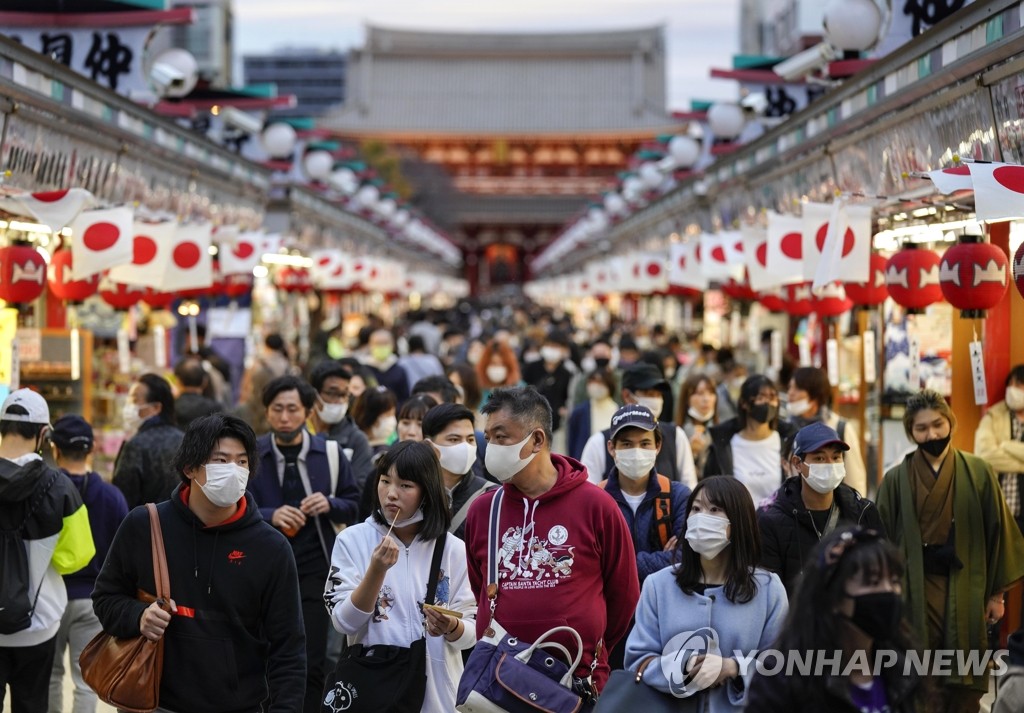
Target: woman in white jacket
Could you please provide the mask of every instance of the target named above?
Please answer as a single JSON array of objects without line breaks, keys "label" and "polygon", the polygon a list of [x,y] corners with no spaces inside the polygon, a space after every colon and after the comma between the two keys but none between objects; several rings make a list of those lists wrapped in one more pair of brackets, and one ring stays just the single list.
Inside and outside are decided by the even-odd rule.
[{"label": "woman in white jacket", "polygon": [[[423,713],[449,713],[454,710],[456,689],[463,670],[461,651],[475,645],[475,602],[468,578],[464,541],[447,533],[451,518],[437,456],[429,444],[405,440],[384,453],[377,465],[377,475],[367,486],[376,488],[377,497],[372,514],[366,521],[341,531],[336,540],[324,597],[335,629],[347,636],[349,644],[384,644],[406,647],[426,634],[427,680]],[[435,539],[447,536],[441,561],[441,573],[433,604],[463,614],[460,618],[421,606],[425,596]]]}]

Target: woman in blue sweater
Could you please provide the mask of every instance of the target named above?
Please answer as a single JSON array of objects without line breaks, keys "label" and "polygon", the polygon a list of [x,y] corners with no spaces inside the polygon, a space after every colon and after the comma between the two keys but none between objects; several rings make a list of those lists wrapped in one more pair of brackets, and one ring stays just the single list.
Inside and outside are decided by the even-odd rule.
[{"label": "woman in blue sweater", "polygon": [[755,568],[759,558],[760,542],[753,503],[745,487],[734,478],[708,478],[699,483],[688,500],[684,537],[679,540],[677,553],[680,564],[651,574],[644,584],[635,619],[635,626],[626,643],[625,668],[639,673],[642,681],[658,690],[682,698],[698,696],[697,709],[711,713],[738,711],[745,705],[747,686],[754,667],[750,659],[778,637],[787,612],[787,594],[777,575]]}]

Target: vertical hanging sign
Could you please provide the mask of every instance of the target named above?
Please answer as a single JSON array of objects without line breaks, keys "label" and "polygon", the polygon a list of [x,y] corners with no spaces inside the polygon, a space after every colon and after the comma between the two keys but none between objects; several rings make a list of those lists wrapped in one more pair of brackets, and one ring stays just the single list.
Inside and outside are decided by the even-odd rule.
[{"label": "vertical hanging sign", "polygon": [[830,384],[834,387],[838,387],[840,382],[839,363],[839,355],[838,340],[834,338],[829,338],[826,342],[827,372]]},{"label": "vertical hanging sign", "polygon": [[987,391],[987,385],[984,366],[983,347],[980,341],[971,341],[969,345],[975,400],[975,405],[987,405],[989,401]]},{"label": "vertical hanging sign", "polygon": [[875,333],[872,329],[864,332],[862,339],[862,345],[864,365],[864,379],[866,384],[874,384],[877,380],[877,359]]},{"label": "vertical hanging sign", "polygon": [[920,343],[918,337],[914,336],[908,336],[910,366],[909,371],[909,387],[911,392],[915,392],[921,389],[920,354]]},{"label": "vertical hanging sign", "polygon": [[167,365],[166,332],[164,325],[156,325],[153,329],[154,359],[154,366],[159,369],[165,369]]},{"label": "vertical hanging sign", "polygon": [[81,378],[81,345],[79,329],[76,327],[69,330],[69,335],[71,380],[76,381]]},{"label": "vertical hanging sign", "polygon": [[127,329],[123,327],[118,330],[116,339],[119,365],[119,369],[122,374],[131,374],[131,358],[129,333]]},{"label": "vertical hanging sign", "polygon": [[770,367],[776,374],[781,370],[783,363],[783,336],[780,330],[772,330],[770,340]]}]

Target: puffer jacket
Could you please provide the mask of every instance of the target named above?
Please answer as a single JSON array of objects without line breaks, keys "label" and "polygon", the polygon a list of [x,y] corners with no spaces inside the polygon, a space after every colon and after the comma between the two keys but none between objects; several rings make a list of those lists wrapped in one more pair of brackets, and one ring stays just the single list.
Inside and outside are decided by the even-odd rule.
[{"label": "puffer jacket", "polygon": [[112,482],[124,495],[129,509],[151,502],[157,503],[168,499],[182,479],[173,467],[173,460],[184,436],[183,430],[155,415],[143,422],[134,436],[123,444],[116,459]]}]

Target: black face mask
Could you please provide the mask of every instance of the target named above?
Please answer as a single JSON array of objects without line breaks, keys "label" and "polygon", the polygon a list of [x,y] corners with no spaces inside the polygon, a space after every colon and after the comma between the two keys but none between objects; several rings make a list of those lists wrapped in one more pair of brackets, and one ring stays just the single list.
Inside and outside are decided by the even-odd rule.
[{"label": "black face mask", "polygon": [[919,447],[926,453],[934,457],[938,457],[945,451],[949,444],[951,439],[951,434],[943,438],[932,439],[919,444]]},{"label": "black face mask", "polygon": [[894,592],[877,592],[853,597],[854,607],[853,615],[846,618],[865,633],[877,641],[891,638],[899,629],[902,617],[902,608],[903,604],[901,595]]},{"label": "black face mask", "polygon": [[290,443],[297,438],[304,428],[304,424],[291,431],[287,431],[273,430],[274,436],[278,442],[286,443]]},{"label": "black face mask", "polygon": [[610,363],[610,358],[595,358],[594,361],[596,368],[600,369],[604,369],[608,367]]},{"label": "black face mask", "polygon": [[761,424],[768,423],[774,419],[778,413],[778,406],[774,404],[764,403],[751,406],[748,412],[751,419]]}]

